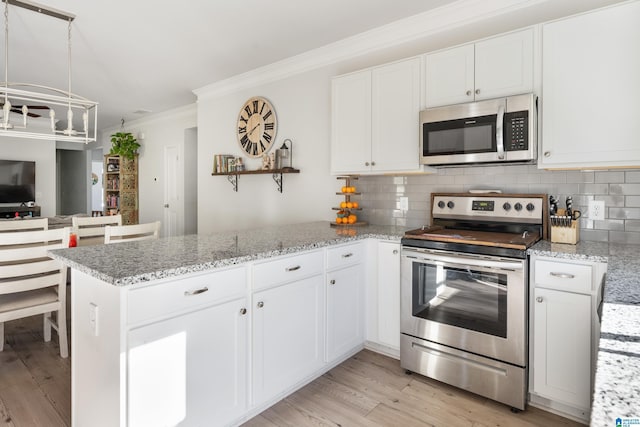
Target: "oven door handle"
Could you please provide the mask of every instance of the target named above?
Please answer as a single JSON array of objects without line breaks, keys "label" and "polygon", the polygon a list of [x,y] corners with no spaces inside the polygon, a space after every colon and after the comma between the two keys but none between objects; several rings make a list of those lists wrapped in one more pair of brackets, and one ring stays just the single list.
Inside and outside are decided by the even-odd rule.
[{"label": "oven door handle", "polygon": [[465,257],[457,257],[442,255],[430,254],[427,256],[421,254],[418,256],[407,256],[407,258],[414,258],[418,260],[439,262],[446,263],[450,265],[467,266],[473,266],[498,269],[517,270],[523,270],[523,262],[498,261],[483,259],[477,259]]}]

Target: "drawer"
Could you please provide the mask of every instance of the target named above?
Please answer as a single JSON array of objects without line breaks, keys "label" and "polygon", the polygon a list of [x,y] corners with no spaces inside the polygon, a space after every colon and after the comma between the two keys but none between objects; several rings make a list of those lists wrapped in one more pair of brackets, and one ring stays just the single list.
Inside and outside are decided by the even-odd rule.
[{"label": "drawer", "polygon": [[535,260],[535,286],[564,291],[584,293],[591,293],[592,287],[592,266],[590,265],[540,260]]},{"label": "drawer", "polygon": [[128,294],[127,324],[134,324],[148,319],[164,317],[173,313],[185,311],[216,303],[218,301],[229,300],[235,296],[240,297],[246,296],[246,269],[242,267],[219,271],[192,277],[165,282],[145,287],[130,290]]},{"label": "drawer", "polygon": [[294,281],[306,277],[322,273],[324,264],[323,251],[320,250],[312,252],[281,258],[258,264],[253,265],[253,290],[262,289],[274,285]]},{"label": "drawer", "polygon": [[329,248],[327,251],[327,269],[334,269],[356,264],[361,263],[364,258],[364,247],[362,243],[353,244],[342,246]]}]

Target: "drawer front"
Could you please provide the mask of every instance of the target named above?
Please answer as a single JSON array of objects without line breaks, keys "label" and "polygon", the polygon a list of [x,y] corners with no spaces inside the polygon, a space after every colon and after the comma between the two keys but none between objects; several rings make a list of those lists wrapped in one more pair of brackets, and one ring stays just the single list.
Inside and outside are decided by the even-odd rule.
[{"label": "drawer front", "polygon": [[576,264],[559,262],[542,260],[535,260],[535,286],[571,292],[590,293],[592,289],[592,265]]},{"label": "drawer front", "polygon": [[359,263],[364,259],[364,247],[362,243],[353,244],[327,249],[327,269],[334,269]]},{"label": "drawer front", "polygon": [[285,283],[318,274],[323,272],[324,259],[322,250],[318,250],[313,252],[282,258],[254,265],[253,270],[253,289],[262,289],[276,284]]},{"label": "drawer front", "polygon": [[246,295],[246,269],[243,267],[219,271],[188,278],[169,281],[146,287],[131,290],[128,294],[128,324],[134,324],[148,319],[164,317],[171,314],[216,303],[218,301],[229,300],[235,296],[242,297]]}]

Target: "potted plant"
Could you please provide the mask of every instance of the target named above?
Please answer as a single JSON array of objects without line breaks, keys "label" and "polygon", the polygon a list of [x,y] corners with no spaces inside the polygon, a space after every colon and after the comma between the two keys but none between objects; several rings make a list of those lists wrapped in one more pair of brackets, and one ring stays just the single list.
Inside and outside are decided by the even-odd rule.
[{"label": "potted plant", "polygon": [[129,132],[118,132],[110,136],[111,140],[112,146],[110,154],[116,154],[122,157],[127,158],[132,160],[138,149],[141,145],[137,141],[135,137]]}]

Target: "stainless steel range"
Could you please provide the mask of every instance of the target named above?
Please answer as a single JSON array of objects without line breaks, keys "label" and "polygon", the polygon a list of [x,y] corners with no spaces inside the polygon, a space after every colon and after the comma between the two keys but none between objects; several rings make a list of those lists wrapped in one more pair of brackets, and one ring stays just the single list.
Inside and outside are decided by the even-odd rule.
[{"label": "stainless steel range", "polygon": [[434,193],[431,197],[431,226],[407,232],[402,240],[401,289],[401,367],[496,400],[518,409],[525,409],[527,384],[528,300],[528,271],[527,248],[546,236],[547,195],[534,195],[485,193]]}]

